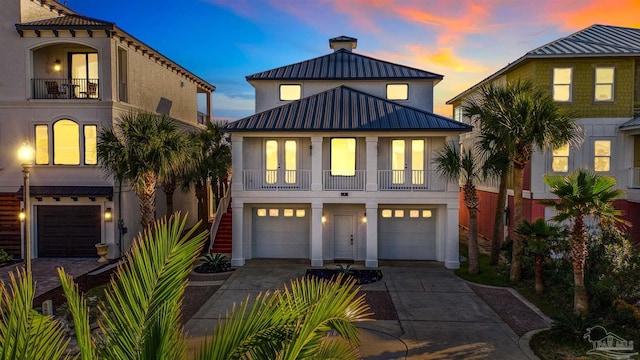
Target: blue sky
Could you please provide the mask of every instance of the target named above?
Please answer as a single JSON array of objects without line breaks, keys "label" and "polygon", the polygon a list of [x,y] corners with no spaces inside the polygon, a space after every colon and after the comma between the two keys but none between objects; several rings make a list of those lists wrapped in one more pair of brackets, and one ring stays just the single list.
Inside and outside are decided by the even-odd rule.
[{"label": "blue sky", "polygon": [[390,0],[96,0],[66,0],[67,6],[83,15],[109,21],[217,87],[213,95],[213,116],[237,119],[252,114],[254,107],[254,88],[244,80],[246,75],[297,62],[329,53],[328,38],[344,35],[358,38],[358,53],[445,75],[444,80],[435,87],[434,112],[451,117],[451,110],[446,101],[534,48],[596,23],[640,28],[640,1],[635,0]]}]

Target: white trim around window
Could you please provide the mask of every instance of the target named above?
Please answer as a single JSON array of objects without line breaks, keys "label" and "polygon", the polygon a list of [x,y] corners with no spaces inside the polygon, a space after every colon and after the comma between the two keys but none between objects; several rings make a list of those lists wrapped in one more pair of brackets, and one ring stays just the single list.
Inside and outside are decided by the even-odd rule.
[{"label": "white trim around window", "polygon": [[553,77],[552,81],[553,86],[552,90],[553,94],[553,99],[558,102],[572,102],[572,82],[573,68],[569,67],[563,67],[561,68],[553,68]]},{"label": "white trim around window", "polygon": [[614,90],[615,68],[610,66],[608,67],[596,67],[594,71],[594,102],[610,102],[614,101]]}]

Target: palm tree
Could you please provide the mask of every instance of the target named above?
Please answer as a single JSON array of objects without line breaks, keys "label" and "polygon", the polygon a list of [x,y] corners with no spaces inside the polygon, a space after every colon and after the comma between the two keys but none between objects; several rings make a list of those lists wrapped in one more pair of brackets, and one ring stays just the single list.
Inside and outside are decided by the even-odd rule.
[{"label": "palm tree", "polygon": [[211,186],[211,190],[217,203],[220,191],[217,187],[226,179],[231,165],[231,150],[227,139],[221,130],[219,125],[208,121],[206,130],[196,132],[191,134],[192,141],[196,144],[199,162],[194,166],[189,168],[181,177],[183,190],[193,184],[195,188],[195,192],[198,203],[198,217],[205,225],[208,219],[207,196],[207,182],[209,179]]},{"label": "palm tree", "polygon": [[570,253],[574,274],[574,312],[586,314],[588,310],[588,298],[584,283],[584,266],[588,255],[587,242],[588,237],[585,225],[585,218],[591,217],[599,222],[601,227],[608,228],[617,223],[626,223],[620,217],[622,213],[614,208],[613,201],[624,193],[620,190],[614,189],[616,182],[614,178],[597,174],[585,169],[579,169],[567,176],[549,175],[544,178],[545,183],[550,187],[551,192],[557,196],[559,200],[550,200],[540,201],[541,204],[553,207],[557,212],[554,220],[560,222],[570,220],[571,228],[569,235]]},{"label": "palm tree", "polygon": [[469,258],[469,274],[477,274],[479,271],[479,265],[478,260],[479,254],[478,241],[477,214],[479,202],[475,186],[475,182],[480,176],[481,168],[477,162],[477,158],[470,149],[462,153],[458,148],[455,143],[449,142],[437,153],[434,161],[437,167],[437,171],[448,181],[458,181],[462,176],[463,186],[463,199],[469,213],[469,234],[468,238]]},{"label": "palm tree", "polygon": [[155,194],[156,184],[165,180],[173,173],[177,173],[181,167],[192,159],[188,144],[183,133],[177,129],[176,121],[165,115],[158,115],[147,113],[132,113],[123,114],[116,123],[114,129],[101,129],[98,136],[97,153],[100,166],[119,180],[127,181],[138,198],[141,212],[141,223],[144,229],[148,227],[155,221]]},{"label": "palm tree", "polygon": [[[508,155],[513,171],[514,208],[513,213],[514,225],[522,222],[523,199],[522,194],[525,168],[529,162],[535,149],[542,151],[553,149],[569,143],[573,145],[581,140],[580,128],[570,116],[563,112],[546,90],[534,87],[530,81],[518,81],[501,86],[492,84],[483,86],[480,90],[480,97],[472,100],[470,104],[465,106],[465,114],[480,122],[481,133],[490,134],[494,143],[496,152],[501,152]],[[512,262],[510,280],[515,281],[521,280],[521,265],[522,243],[517,235],[513,240]]]},{"label": "palm tree", "polygon": [[559,238],[562,233],[561,227],[556,225],[550,224],[542,218],[538,218],[534,222],[530,222],[525,219],[515,230],[515,232],[525,237],[525,243],[526,247],[534,256],[534,263],[535,289],[538,294],[544,292],[544,283],[543,272],[544,262],[547,256],[549,256],[551,249],[550,241]]}]

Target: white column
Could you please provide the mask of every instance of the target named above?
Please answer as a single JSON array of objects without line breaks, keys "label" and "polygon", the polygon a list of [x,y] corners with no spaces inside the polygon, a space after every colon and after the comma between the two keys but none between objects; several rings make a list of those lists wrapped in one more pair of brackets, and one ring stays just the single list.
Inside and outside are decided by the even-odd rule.
[{"label": "white column", "polygon": [[323,203],[313,203],[311,207],[311,255],[311,266],[323,266],[323,240],[322,223]]},{"label": "white column", "polygon": [[234,134],[232,137],[232,166],[233,172],[231,188],[232,188],[232,194],[237,193],[243,190],[243,169],[244,171],[243,162],[243,137]]},{"label": "white column", "polygon": [[378,136],[367,136],[366,139],[366,191],[370,191],[374,192],[378,190],[378,178],[377,174],[378,170],[377,168],[378,154]]},{"label": "white column", "polygon": [[323,139],[322,137],[315,136],[311,138],[311,179],[311,191],[322,191],[323,168],[322,163],[322,155],[323,149],[322,145]]},{"label": "white column", "polygon": [[244,243],[244,235],[243,237],[244,229],[244,203],[235,199],[232,203],[232,253],[231,266],[243,266],[245,263],[245,258],[243,253]]},{"label": "white column", "polygon": [[366,203],[366,216],[367,220],[366,227],[366,252],[365,267],[378,267],[378,215],[378,203]]},{"label": "white column", "polygon": [[458,219],[459,213],[459,203],[448,204],[446,208],[446,217],[445,221],[446,227],[444,234],[445,234],[443,241],[445,242],[444,246],[445,252],[445,267],[449,269],[457,269],[460,267],[459,254],[459,223]]}]

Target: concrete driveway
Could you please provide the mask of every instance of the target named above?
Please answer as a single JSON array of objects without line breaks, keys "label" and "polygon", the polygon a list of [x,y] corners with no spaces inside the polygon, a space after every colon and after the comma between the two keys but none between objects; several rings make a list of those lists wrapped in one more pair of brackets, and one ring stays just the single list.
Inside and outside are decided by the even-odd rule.
[{"label": "concrete driveway", "polygon": [[[452,271],[444,268],[441,263],[421,262],[383,262],[380,267],[384,278],[377,283],[361,286],[364,291],[388,291],[397,312],[397,320],[381,320],[358,324],[361,329],[361,355],[366,359],[535,359],[525,338],[519,337],[483,299],[479,297],[465,281],[456,277]],[[304,276],[309,261],[283,260],[249,260],[245,266],[238,269],[187,323],[185,327],[190,337],[192,348],[196,348],[204,335],[210,335],[219,317],[224,317],[234,304],[246,299],[248,295],[255,297],[258,293],[279,288],[292,279]],[[507,302],[498,306],[508,308],[513,304]],[[546,319],[536,324],[547,326]],[[331,269],[334,264],[328,263],[324,266]]]}]

